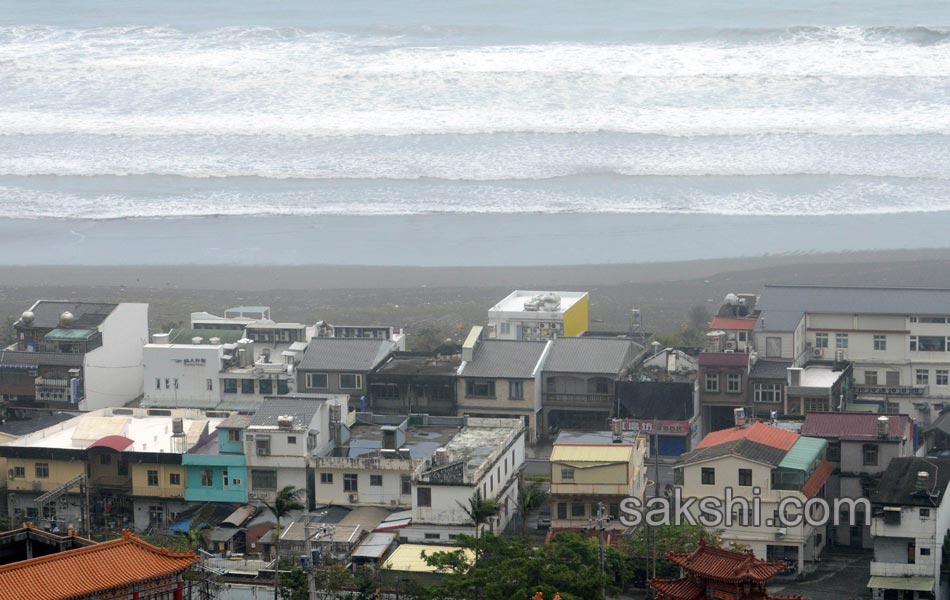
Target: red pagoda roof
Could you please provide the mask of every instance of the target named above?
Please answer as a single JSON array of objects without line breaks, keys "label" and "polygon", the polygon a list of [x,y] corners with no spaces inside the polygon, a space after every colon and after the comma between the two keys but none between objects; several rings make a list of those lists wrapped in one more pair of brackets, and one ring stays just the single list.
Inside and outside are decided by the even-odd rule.
[{"label": "red pagoda roof", "polygon": [[660,598],[667,598],[671,600],[702,600],[705,594],[705,588],[701,584],[690,578],[671,579],[658,579],[654,578],[647,583],[655,590]]},{"label": "red pagoda roof", "polygon": [[703,578],[732,583],[749,582],[765,582],[786,569],[786,563],[779,561],[767,561],[756,558],[752,552],[735,552],[723,549],[710,547],[701,542],[698,548],[691,553],[666,552],[666,557],[672,562],[692,574]]}]

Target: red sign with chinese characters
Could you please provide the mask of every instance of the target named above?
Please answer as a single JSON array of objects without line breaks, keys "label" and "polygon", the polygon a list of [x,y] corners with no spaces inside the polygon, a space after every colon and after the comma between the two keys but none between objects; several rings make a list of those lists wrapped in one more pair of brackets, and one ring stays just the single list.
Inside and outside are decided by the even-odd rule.
[{"label": "red sign with chinese characters", "polygon": [[640,431],[648,434],[671,435],[688,435],[689,431],[689,423],[684,421],[655,420],[649,419],[625,419],[623,425],[624,431]]}]

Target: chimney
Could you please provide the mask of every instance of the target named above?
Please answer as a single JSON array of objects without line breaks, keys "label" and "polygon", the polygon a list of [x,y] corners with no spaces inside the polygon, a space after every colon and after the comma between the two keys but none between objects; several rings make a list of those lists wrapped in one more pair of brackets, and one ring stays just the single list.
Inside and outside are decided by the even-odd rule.
[{"label": "chimney", "polygon": [[788,373],[788,385],[791,387],[799,387],[801,383],[802,368],[798,367],[790,367],[787,369]]},{"label": "chimney", "polygon": [[462,351],[462,360],[468,362],[473,359],[475,349],[481,336],[483,328],[480,326],[473,326],[463,344]]},{"label": "chimney", "polygon": [[928,471],[918,471],[915,486],[915,493],[926,494],[930,494],[930,477]]},{"label": "chimney", "polygon": [[742,406],[734,409],[734,413],[735,427],[738,428],[745,426],[746,422],[745,410]]},{"label": "chimney", "polygon": [[879,439],[887,439],[889,436],[889,418],[886,416],[882,416],[877,418],[877,431]]},{"label": "chimney", "polygon": [[612,419],[611,423],[612,437],[612,443],[622,443],[623,439],[622,435],[623,433],[623,421],[620,419]]}]

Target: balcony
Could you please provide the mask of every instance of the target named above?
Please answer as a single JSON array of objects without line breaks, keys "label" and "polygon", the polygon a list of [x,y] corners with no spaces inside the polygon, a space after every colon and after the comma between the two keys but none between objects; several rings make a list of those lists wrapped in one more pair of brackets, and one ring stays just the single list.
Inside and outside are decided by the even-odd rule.
[{"label": "balcony", "polygon": [[870,564],[870,576],[877,576],[895,577],[914,576],[935,577],[935,566],[932,562],[923,564],[903,564],[897,563],[872,561]]},{"label": "balcony", "polygon": [[545,404],[567,407],[575,407],[594,406],[599,408],[604,407],[612,407],[615,401],[613,395],[592,393],[583,394],[565,393],[545,393],[544,398]]}]

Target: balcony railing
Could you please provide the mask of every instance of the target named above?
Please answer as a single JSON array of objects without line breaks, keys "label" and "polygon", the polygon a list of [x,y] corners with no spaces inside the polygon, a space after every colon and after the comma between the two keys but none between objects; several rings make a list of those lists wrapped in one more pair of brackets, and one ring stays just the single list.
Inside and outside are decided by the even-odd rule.
[{"label": "balcony railing", "polygon": [[935,566],[932,562],[929,564],[908,564],[872,561],[870,564],[870,576],[877,576],[896,577],[913,576],[935,576]]},{"label": "balcony railing", "polygon": [[582,406],[586,405],[603,406],[612,406],[614,402],[613,396],[609,394],[585,394],[563,393],[545,393],[544,398],[545,404],[552,404],[572,406]]}]

